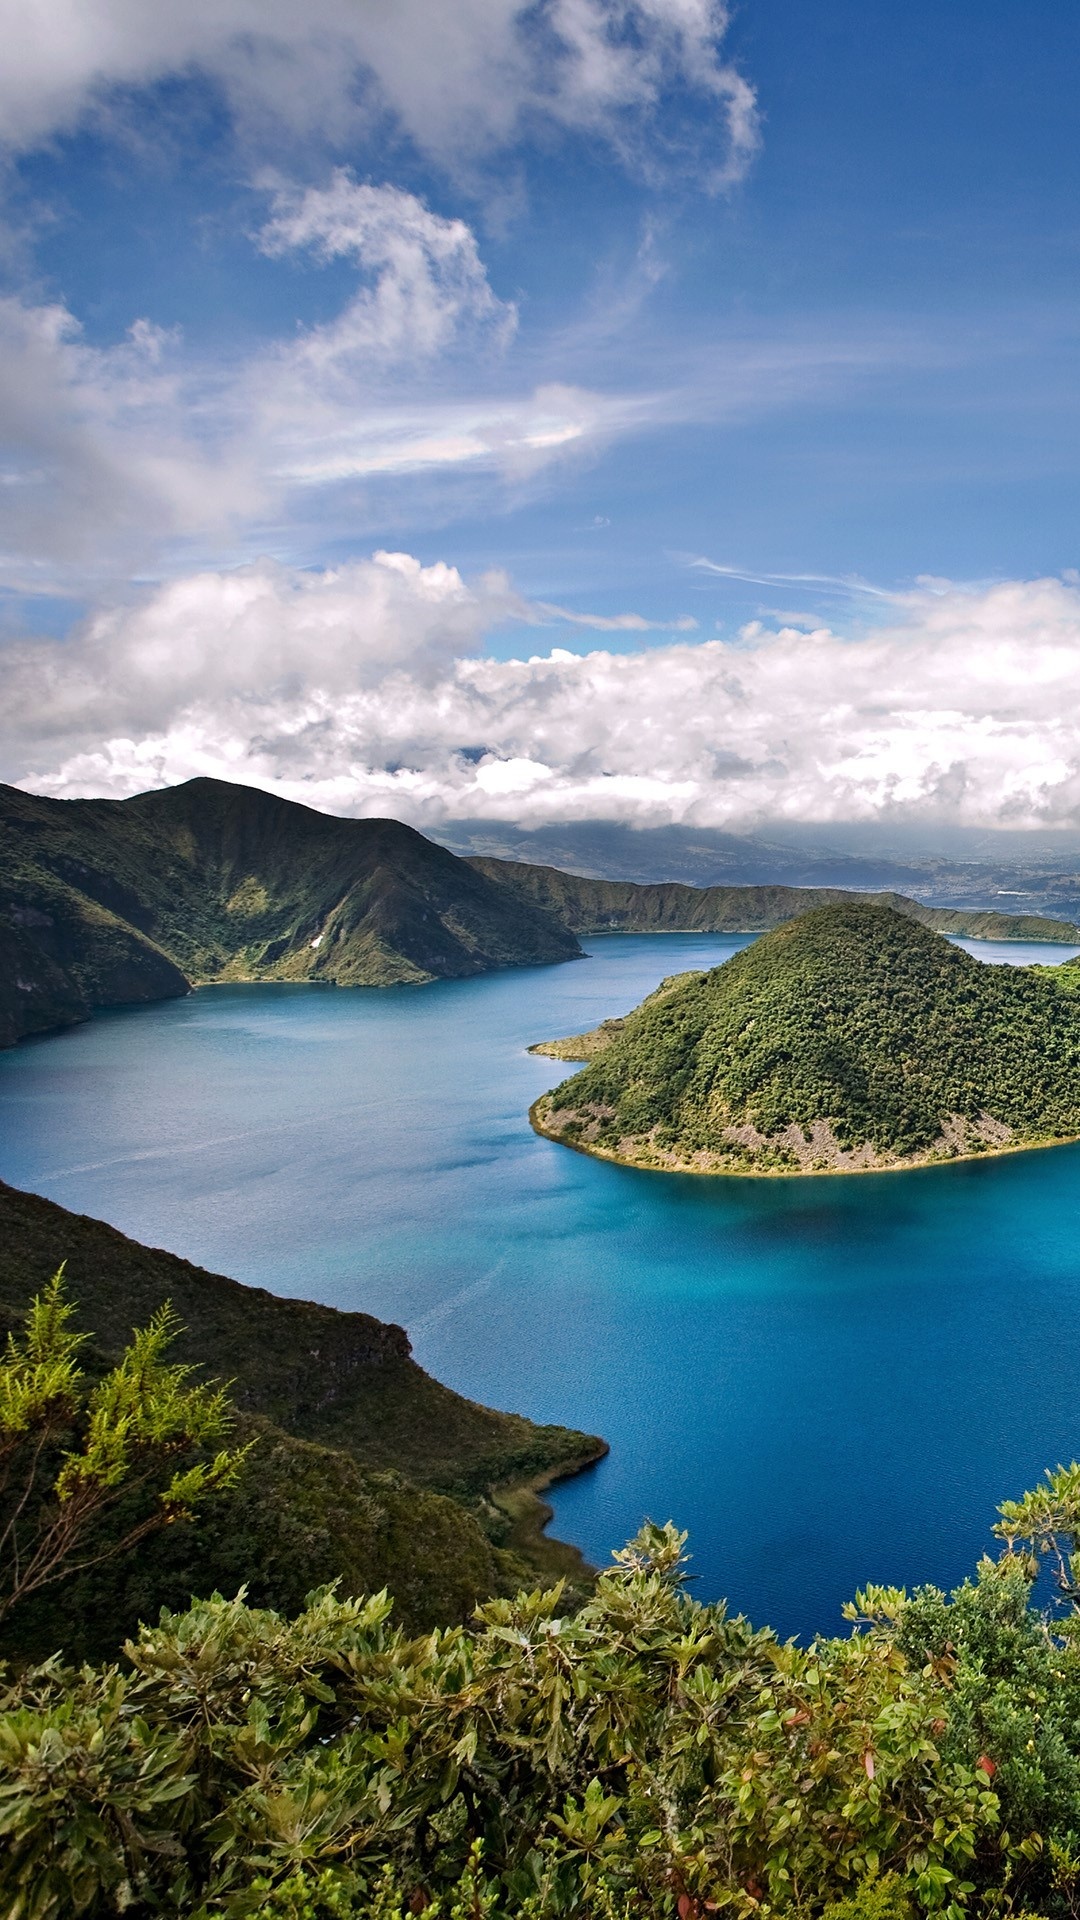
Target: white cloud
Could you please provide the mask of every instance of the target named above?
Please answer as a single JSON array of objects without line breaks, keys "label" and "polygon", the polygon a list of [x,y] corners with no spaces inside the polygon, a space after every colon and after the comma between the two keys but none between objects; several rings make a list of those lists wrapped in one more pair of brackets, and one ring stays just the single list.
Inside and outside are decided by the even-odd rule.
[{"label": "white cloud", "polygon": [[[168,76],[199,69],[219,83],[247,132],[344,142],[382,112],[429,154],[453,166],[507,147],[541,121],[597,135],[636,168],[656,167],[662,156],[697,173],[707,186],[723,186],[742,175],[759,141],[753,90],[722,56],[729,15],[721,0],[415,0],[240,0],[188,0],[170,7],[126,0],[0,0],[0,131],[11,148],[31,146],[103,109],[116,88],[138,89]],[[700,103],[696,123],[682,112],[683,95]]]},{"label": "white cloud", "polygon": [[557,612],[524,604],[502,574],[467,582],[450,566],[424,568],[408,556],[380,556],[329,574],[298,574],[270,564],[175,582],[136,606],[96,616],[71,641],[8,649],[2,766],[7,778],[56,794],[128,792],[206,772],[252,782],[337,812],[392,814],[429,825],[451,816],[496,816],[528,823],[600,816],[649,826],[671,822],[744,827],[767,821],[926,820],[978,826],[1044,827],[1080,824],[1080,585],[1057,578],[968,590],[935,584],[904,597],[886,625],[861,638],[753,624],[734,642],[681,640],[622,653],[566,651],[504,661],[484,656],[486,637],[512,620],[539,626]]},{"label": "white cloud", "polygon": [[218,448],[197,438],[200,410],[181,374],[174,336],[137,319],[124,342],[108,351],[87,346],[76,318],[61,304],[35,306],[10,297],[0,299],[0,477],[0,577],[5,585],[30,589],[37,583],[47,587],[63,569],[108,571],[118,553],[127,564],[156,555],[161,541],[172,534],[228,525],[257,509],[262,493],[237,446]]},{"label": "white cloud", "polygon": [[135,317],[126,339],[112,347],[91,346],[67,307],[0,297],[0,591],[95,594],[108,582],[276,548],[283,525],[310,512],[310,496],[320,493],[320,526],[356,539],[356,494],[337,510],[333,490],[358,480],[389,485],[463,471],[505,491],[569,460],[594,457],[615,440],[686,422],[745,420],[874,376],[912,356],[911,342],[845,337],[839,327],[791,338],[717,341],[664,367],[668,384],[605,389],[582,380],[548,377],[550,350],[505,356],[515,312],[492,289],[468,225],[436,215],[417,198],[390,187],[363,187],[341,172],[324,189],[292,192],[279,186],[266,241],[276,249],[309,245],[356,259],[360,285],[333,319],[260,349],[240,363],[190,353],[180,334]]},{"label": "white cloud", "polygon": [[444,352],[462,336],[478,331],[504,344],[516,326],[516,309],[493,295],[472,231],[465,221],[437,216],[417,196],[395,187],[357,183],[345,169],[336,170],[327,188],[277,189],[274,216],[259,235],[262,249],[271,256],[302,247],[314,250],[324,261],[347,256],[374,279],[331,324],[312,328],[286,356],[312,374],[325,378],[361,357],[369,370],[373,361],[427,359]]},{"label": "white cloud", "polygon": [[170,549],[244,541],[251,527],[283,516],[296,492],[379,475],[393,477],[465,466],[518,475],[648,418],[653,399],[600,395],[570,383],[548,382],[526,390],[491,392],[491,378],[514,331],[516,310],[493,293],[470,226],[436,214],[415,196],[390,186],[364,186],[338,170],[325,188],[299,191],[278,184],[261,244],[273,254],[304,248],[355,261],[361,285],[335,317],[233,364],[187,355],[181,336],[138,318],[120,345],[90,347],[75,316],[64,306],[0,297],[0,585],[19,592],[74,590],[156,566]]}]

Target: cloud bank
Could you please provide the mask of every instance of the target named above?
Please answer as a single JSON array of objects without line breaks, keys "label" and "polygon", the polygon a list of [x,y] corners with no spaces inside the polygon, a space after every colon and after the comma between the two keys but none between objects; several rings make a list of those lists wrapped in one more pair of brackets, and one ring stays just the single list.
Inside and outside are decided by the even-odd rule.
[{"label": "cloud bank", "polygon": [[[176,580],[137,605],[96,615],[68,640],[9,647],[0,751],[5,777],[56,795],[123,794],[205,773],[256,784],[335,812],[395,815],[428,826],[450,817],[498,817],[526,824],[600,817],[641,825],[680,823],[746,828],[768,821],[945,821],[969,826],[1048,827],[1080,824],[1080,584],[1068,578],[1006,583],[980,589],[933,586],[898,599],[885,625],[853,639],[825,628],[747,626],[734,641],[672,638],[624,652],[575,653],[552,643],[554,622],[573,623],[573,611],[527,604],[500,572],[466,581],[455,568],[385,553],[333,572],[301,573],[270,563]],[[544,638],[544,650],[506,661],[484,652],[492,634],[511,623]],[[647,623],[630,613],[616,621],[627,634]]]}]

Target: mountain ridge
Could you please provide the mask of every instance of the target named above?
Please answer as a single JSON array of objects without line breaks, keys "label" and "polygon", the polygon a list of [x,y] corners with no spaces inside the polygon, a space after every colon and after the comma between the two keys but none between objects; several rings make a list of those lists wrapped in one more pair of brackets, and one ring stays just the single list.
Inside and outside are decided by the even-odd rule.
[{"label": "mountain ridge", "polygon": [[577,939],[540,907],[510,894],[410,827],[392,820],[342,820],[245,786],[200,779],[123,800],[51,800],[0,786],[0,1045],[87,1017],[92,1008],[180,996],[197,984],[230,980],[303,980],[345,985],[419,984],[437,978],[461,978],[495,967],[552,963],[580,954]]},{"label": "mountain ridge", "polygon": [[96,1008],[157,1001],[218,981],[287,981],[352,986],[420,984],[504,967],[549,964],[580,956],[579,934],[618,931],[762,932],[822,903],[877,898],[927,927],[974,937],[1080,943],[1080,926],[1054,918],[925,906],[904,896],[785,886],[717,887],[593,880],[551,868],[478,856],[464,859],[398,820],[338,818],[241,784],[199,778],[122,800],[55,800],[0,785],[0,1046],[85,1019]]},{"label": "mountain ridge", "polygon": [[888,906],[934,931],[978,939],[1029,940],[1080,945],[1080,925],[1051,916],[1002,914],[992,910],[928,906],[892,890],[869,890],[775,884],[696,887],[684,882],[606,881],[513,861],[470,855],[468,865],[560,918],[579,936],[611,932],[674,932],[751,933],[768,931],[814,906],[868,900]]}]

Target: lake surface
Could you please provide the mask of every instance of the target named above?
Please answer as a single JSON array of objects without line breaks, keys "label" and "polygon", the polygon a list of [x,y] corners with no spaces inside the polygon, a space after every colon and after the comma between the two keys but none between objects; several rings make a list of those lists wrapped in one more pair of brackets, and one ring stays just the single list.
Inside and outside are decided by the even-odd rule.
[{"label": "lake surface", "polygon": [[[526,1122],[529,1103],[572,1070],[524,1052],[531,1041],[584,1029],[632,1006],[667,973],[716,963],[746,942],[708,935],[597,938],[586,961],[404,991],[232,986],[95,1021],[0,1054],[0,1176],[240,1279],[404,1323],[420,1362],[456,1388],[486,1402],[603,1433],[613,1452],[598,1468],[555,1492],[555,1530],[599,1562],[649,1515],[689,1528],[698,1590],[791,1634],[838,1627],[840,1603],[864,1582],[957,1582],[987,1544],[995,1506],[1080,1449],[1080,1145],[903,1174],[791,1179],[673,1177],[611,1167],[535,1137]],[[971,946],[983,959],[1060,961],[1067,949]]]}]

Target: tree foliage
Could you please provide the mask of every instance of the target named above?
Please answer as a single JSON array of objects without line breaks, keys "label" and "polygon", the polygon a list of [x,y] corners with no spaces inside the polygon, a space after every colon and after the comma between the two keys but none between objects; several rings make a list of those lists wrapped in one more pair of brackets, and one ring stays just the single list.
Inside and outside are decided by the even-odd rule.
[{"label": "tree foliage", "polygon": [[1066,1538],[1049,1525],[1040,1494],[1003,1507],[1004,1553],[955,1594],[867,1589],[850,1609],[856,1631],[799,1648],[688,1595],[680,1534],[651,1526],[615,1558],[583,1609],[568,1616],[558,1588],[485,1603],[469,1625],[410,1639],[393,1625],[387,1596],[345,1601],[323,1588],[294,1620],[216,1596],[141,1631],[118,1668],[66,1668],[59,1658],[14,1680],[0,1708],[0,1905],[19,1920],[129,1912],[215,1920],[407,1920],[692,1919],[779,1914],[849,1920],[1074,1915],[1080,1902],[1080,1640],[1075,1613],[1053,1623],[1030,1605],[1040,1540],[1074,1554],[1074,1507],[1062,1505]]},{"label": "tree foliage", "polygon": [[31,1304],[21,1338],[11,1334],[0,1367],[0,1624],[16,1604],[60,1581],[126,1553],[155,1531],[191,1518],[201,1503],[235,1483],[247,1449],[207,1451],[230,1428],[231,1410],[225,1389],[194,1382],[189,1367],[168,1364],[166,1354],[179,1325],[168,1304],[136,1333],[117,1364],[96,1381],[89,1380],[78,1360],[86,1338],[72,1330],[73,1305],[65,1296],[62,1268]]}]

